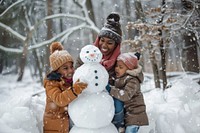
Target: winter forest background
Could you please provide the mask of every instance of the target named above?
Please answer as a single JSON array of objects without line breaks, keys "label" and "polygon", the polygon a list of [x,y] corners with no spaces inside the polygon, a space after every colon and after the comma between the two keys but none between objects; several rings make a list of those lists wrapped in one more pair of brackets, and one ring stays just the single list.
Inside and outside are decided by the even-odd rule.
[{"label": "winter forest background", "polygon": [[167,79],[166,72],[179,71],[189,71],[199,73],[200,57],[199,47],[200,25],[200,4],[198,0],[112,0],[100,0],[96,1],[92,0],[49,0],[45,1],[37,0],[0,0],[0,35],[1,39],[0,52],[0,73],[5,75],[14,73],[18,76],[16,80],[21,82],[23,79],[23,74],[26,73],[25,68],[28,67],[31,71],[32,77],[34,77],[41,83],[45,74],[49,69],[49,44],[54,41],[61,41],[67,50],[76,58],[81,48],[85,45],[93,43],[96,36],[106,21],[107,15],[111,12],[118,12],[122,19],[120,20],[123,32],[122,52],[133,51],[138,51],[142,53],[141,63],[145,71],[143,72],[154,73],[155,83],[157,87],[167,88]]},{"label": "winter forest background", "polygon": [[[169,91],[174,89],[171,80],[172,78],[181,79],[183,74],[198,75],[189,80],[185,79],[181,83],[179,82],[178,86],[182,85],[187,87],[187,83],[193,83],[199,91],[200,77],[200,19],[200,0],[0,0],[0,78],[1,76],[0,94],[4,94],[2,88],[6,87],[11,82],[9,90],[16,84],[17,85],[26,82],[26,85],[32,83],[24,75],[30,74],[30,77],[37,83],[37,87],[40,93],[42,86],[42,81],[49,68],[49,45],[54,41],[60,41],[69,52],[75,60],[82,47],[88,44],[92,44],[106,20],[107,15],[111,12],[118,12],[121,17],[121,23],[123,34],[122,51],[126,52],[130,51],[134,52],[138,51],[142,54],[140,63],[143,67],[143,70],[147,79],[152,75],[153,83],[153,87]],[[3,79],[9,82],[7,84],[2,84]],[[180,84],[184,82],[186,84]]]}]

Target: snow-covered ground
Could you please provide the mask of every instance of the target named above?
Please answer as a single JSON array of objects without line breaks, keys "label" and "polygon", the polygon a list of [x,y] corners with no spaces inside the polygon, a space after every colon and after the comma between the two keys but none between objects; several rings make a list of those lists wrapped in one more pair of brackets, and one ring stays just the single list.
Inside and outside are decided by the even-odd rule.
[{"label": "snow-covered ground", "polygon": [[[145,73],[145,81],[142,85],[142,89],[144,96],[148,114],[150,125],[141,127],[138,133],[200,133],[200,85],[196,82],[200,79],[200,74],[170,73],[171,77],[168,82],[170,86],[166,91],[162,91],[162,90],[154,87],[154,82],[151,75]],[[43,88],[40,83],[37,83],[35,79],[31,78],[27,71],[25,76],[24,74],[23,82],[16,82],[16,75],[0,75],[0,129],[0,133],[42,133],[42,122],[43,114],[45,103],[45,93],[39,93],[39,95],[33,95],[38,92],[43,91]]]},{"label": "snow-covered ground", "polygon": [[40,83],[37,83],[36,80],[32,79],[27,71],[25,76],[24,74],[23,82],[16,82],[17,76],[15,75],[0,75],[0,99],[1,97],[0,104],[0,133],[42,133],[42,125],[43,113],[45,105],[45,94],[43,93],[42,92],[40,96],[31,96],[37,92],[44,90]]}]

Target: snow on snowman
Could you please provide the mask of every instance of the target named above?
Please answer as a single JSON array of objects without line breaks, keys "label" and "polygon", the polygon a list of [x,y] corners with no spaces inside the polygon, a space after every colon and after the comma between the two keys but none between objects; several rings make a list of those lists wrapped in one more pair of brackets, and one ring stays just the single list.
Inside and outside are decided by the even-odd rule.
[{"label": "snow on snowman", "polygon": [[102,54],[98,48],[96,46],[92,45],[87,45],[82,48],[80,53],[80,57],[84,64],[78,68],[75,72],[73,77],[73,81],[78,81],[76,80],[80,79],[80,81],[85,82],[88,84],[87,88],[79,95],[77,99],[76,99],[71,103],[70,103],[68,108],[69,114],[70,117],[74,124],[73,128],[70,131],[70,133],[118,133],[117,129],[115,127],[111,122],[114,116],[114,103],[113,99],[108,93],[105,88],[108,83],[108,80],[109,76],[106,70],[100,63],[100,62],[102,58]]}]

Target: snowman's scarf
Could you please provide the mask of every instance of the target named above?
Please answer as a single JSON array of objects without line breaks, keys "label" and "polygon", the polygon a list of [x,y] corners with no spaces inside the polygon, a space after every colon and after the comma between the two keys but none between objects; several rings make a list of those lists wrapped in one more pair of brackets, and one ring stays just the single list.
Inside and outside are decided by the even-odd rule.
[{"label": "snowman's scarf", "polygon": [[[117,46],[111,54],[110,52],[110,54],[105,56],[104,54],[103,57],[100,63],[105,67],[107,71],[108,71],[113,68],[116,62],[118,55],[119,57],[120,51],[120,44],[117,44]],[[97,37],[94,43],[94,45],[98,47],[99,49],[99,37]]]}]

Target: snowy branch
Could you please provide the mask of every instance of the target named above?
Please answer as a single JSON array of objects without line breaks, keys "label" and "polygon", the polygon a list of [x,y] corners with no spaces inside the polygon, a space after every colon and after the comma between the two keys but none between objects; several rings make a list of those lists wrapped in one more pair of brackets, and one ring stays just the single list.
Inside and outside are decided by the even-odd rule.
[{"label": "snowy branch", "polygon": [[43,21],[46,20],[56,18],[61,18],[65,17],[72,18],[84,21],[86,21],[86,19],[85,18],[78,15],[72,14],[63,14],[59,13],[61,14],[56,14],[48,16],[43,19]]},{"label": "snowy branch", "polygon": [[[89,28],[84,24],[74,27],[68,29],[64,31],[56,36],[55,36],[49,40],[41,42],[42,43],[33,43],[38,45],[29,46],[28,50],[30,51],[31,50],[36,49],[51,43],[52,42],[56,40],[57,40],[57,39],[62,37],[62,39],[62,40],[66,38],[63,37],[62,36],[68,37],[71,33],[75,32],[75,30],[82,28]],[[7,48],[3,46],[0,45],[0,49],[7,52],[20,53],[24,52],[23,51],[23,50],[16,48]]]},{"label": "snowy branch", "polygon": [[29,30],[33,30],[33,28],[32,28],[30,20],[28,16],[26,7],[24,7],[25,11],[25,18],[27,22]]},{"label": "snowy branch", "polygon": [[68,30],[66,34],[61,38],[61,42],[63,42],[65,39],[68,40],[68,38],[71,34],[77,30],[79,30],[85,27],[86,25],[87,24],[82,24],[77,26],[76,26],[69,29]]},{"label": "snowy branch", "polygon": [[82,24],[75,27],[70,28],[72,29],[67,29],[69,30],[66,35],[65,35],[61,38],[61,42],[67,39],[68,41],[68,37],[74,32],[78,30],[80,30],[84,28],[95,30],[98,34],[99,30],[99,28],[97,32],[94,28],[96,27],[89,26],[85,24]]},{"label": "snowy branch", "polygon": [[35,24],[34,28],[35,26],[35,30],[39,25],[40,24],[45,21],[50,19],[59,18],[63,18],[64,17],[77,19],[87,23],[91,26],[94,31],[99,32],[99,30],[91,20],[89,17],[87,17],[85,18],[77,15],[71,14],[54,14],[56,15],[52,15],[48,16],[41,20],[36,24]]},{"label": "snowy branch", "polygon": [[72,1],[79,7],[82,8],[82,5],[80,4],[78,4],[80,3],[75,0]]},{"label": "snowy branch", "polygon": [[94,22],[90,19],[88,12],[88,10],[86,6],[86,0],[85,0],[80,4],[82,4],[82,8],[85,16],[86,21],[88,22],[90,26],[92,26],[95,31],[98,32],[99,32],[99,29],[95,26]]},{"label": "snowy branch", "polygon": [[38,45],[31,46],[27,49],[30,50],[32,50],[46,45],[49,44],[54,41],[57,40],[57,39],[62,37],[61,41],[62,39],[62,41],[67,38],[68,38],[69,35],[77,30],[81,29],[82,28],[88,28],[90,27],[86,26],[86,24],[81,24],[81,25],[74,27],[68,29],[64,31],[56,36],[55,36],[49,40],[36,44]]},{"label": "snowy branch", "polygon": [[4,12],[0,14],[0,17],[2,17],[11,9],[15,6],[22,3],[23,1],[24,3],[24,0],[20,0],[16,2],[7,8]]},{"label": "snowy branch", "polygon": [[8,26],[0,22],[0,27],[1,27],[13,35],[15,36],[13,37],[15,37],[22,41],[25,41],[26,37],[25,37],[21,35],[17,32],[12,29]]},{"label": "snowy branch", "polygon": [[[38,45],[29,46],[28,50],[32,50],[46,45],[59,38],[61,38],[61,41],[65,40],[63,39],[68,39],[69,36],[74,32],[81,29],[85,28],[93,30],[98,33],[100,31],[99,29],[90,18],[88,14],[88,13],[86,5],[85,6],[86,1],[84,1],[79,5],[81,5],[85,17],[79,16],[80,15],[70,14],[63,14],[63,13],[51,15],[44,18],[40,20],[33,25],[31,25],[31,23],[29,19],[28,15],[25,11],[25,18],[28,25],[29,32],[32,32],[37,31],[38,26],[48,20],[53,19],[59,18],[61,19],[67,17],[65,18],[70,18],[77,19],[83,22],[83,23],[79,25],[68,29],[60,33],[49,40],[40,43],[34,42],[36,43],[33,43]],[[10,33],[12,34],[17,38],[23,42],[28,38],[21,35],[12,29],[8,26],[0,22],[0,27],[1,27],[6,30]],[[7,48],[3,46],[1,46],[0,49],[2,49],[4,51],[9,52],[22,53],[22,50],[15,48]],[[26,7],[24,7],[25,9],[26,11]],[[22,2],[23,0],[19,1]],[[17,4],[16,2],[15,5]],[[32,37],[33,39],[33,36]]]},{"label": "snowy branch", "polygon": [[22,53],[23,50],[21,49],[11,48],[7,48],[1,45],[0,44],[0,49],[6,52],[18,53]]},{"label": "snowy branch", "polygon": [[190,18],[191,18],[193,13],[194,13],[195,9],[194,7],[191,13],[187,19],[186,20],[182,27],[185,28],[185,26],[188,22]]}]

